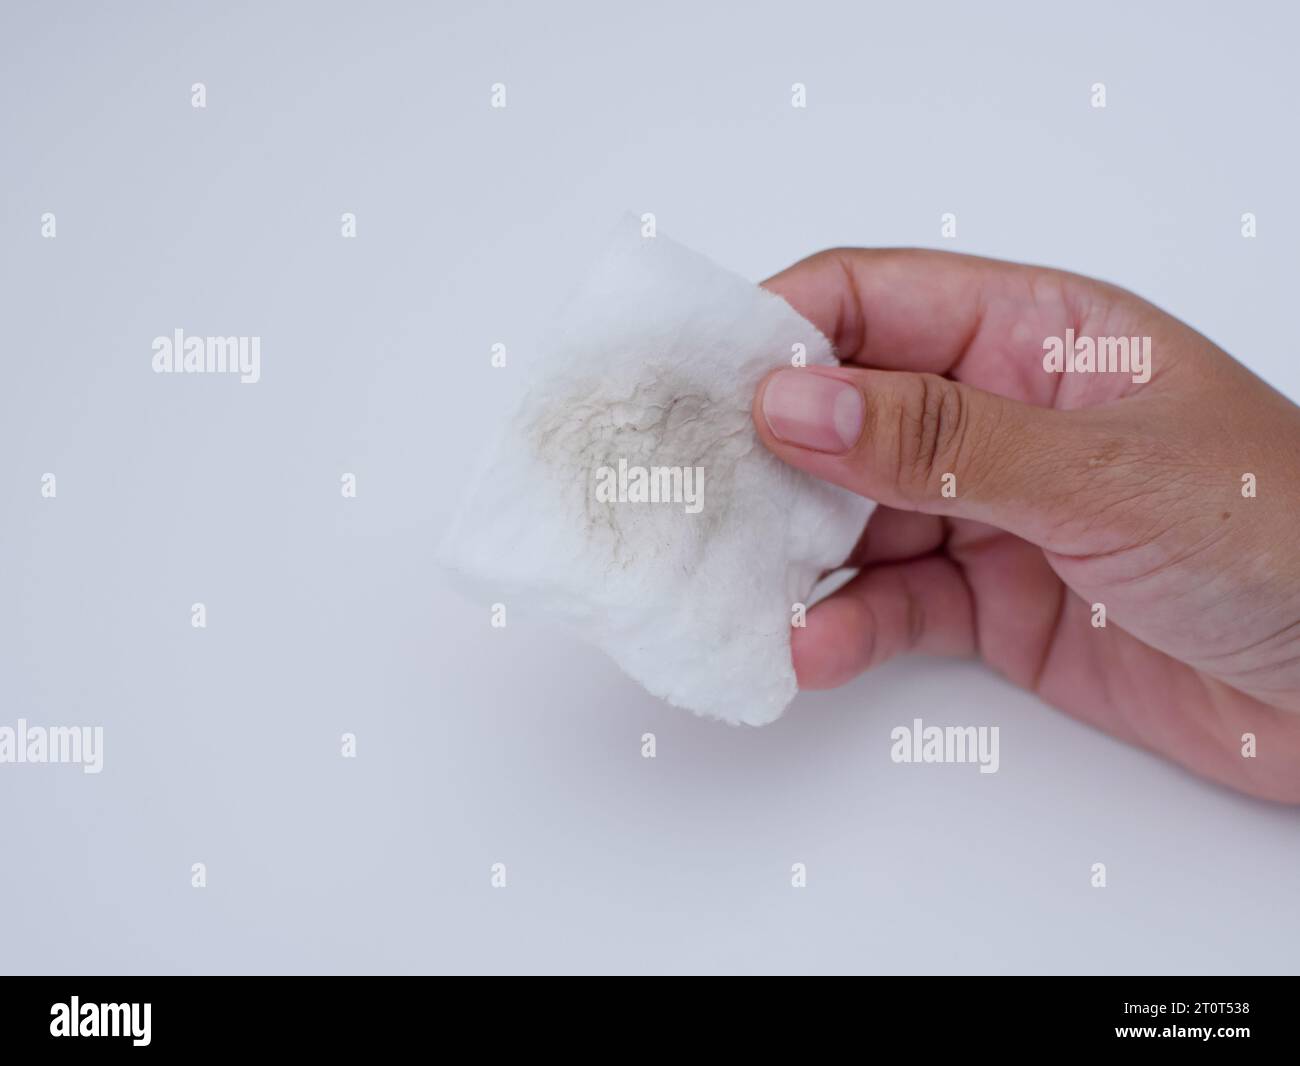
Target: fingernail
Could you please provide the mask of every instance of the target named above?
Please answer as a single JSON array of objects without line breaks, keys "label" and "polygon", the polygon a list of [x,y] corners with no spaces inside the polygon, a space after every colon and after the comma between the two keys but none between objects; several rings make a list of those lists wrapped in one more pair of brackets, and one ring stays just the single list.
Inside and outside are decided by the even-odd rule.
[{"label": "fingernail", "polygon": [[781,370],[768,380],[762,399],[762,410],[771,432],[781,441],[801,447],[834,454],[846,452],[856,443],[862,431],[864,414],[863,399],[858,389],[847,382],[804,369]]}]

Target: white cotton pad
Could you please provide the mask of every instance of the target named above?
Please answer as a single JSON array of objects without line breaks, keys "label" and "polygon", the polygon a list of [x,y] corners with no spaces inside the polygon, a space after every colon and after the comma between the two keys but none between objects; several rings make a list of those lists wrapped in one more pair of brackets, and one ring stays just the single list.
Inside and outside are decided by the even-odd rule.
[{"label": "white cotton pad", "polygon": [[534,368],[526,398],[491,450],[444,542],[442,555],[490,603],[546,610],[566,621],[654,695],[682,708],[735,723],[762,725],[778,718],[797,691],[789,646],[794,605],[805,602],[821,574],[846,560],[874,504],[795,471],[772,456],[758,440],[751,421],[751,401],[762,377],[803,350],[808,364],[836,364],[828,340],[780,299],[662,236],[645,238],[630,217],[566,312]]}]

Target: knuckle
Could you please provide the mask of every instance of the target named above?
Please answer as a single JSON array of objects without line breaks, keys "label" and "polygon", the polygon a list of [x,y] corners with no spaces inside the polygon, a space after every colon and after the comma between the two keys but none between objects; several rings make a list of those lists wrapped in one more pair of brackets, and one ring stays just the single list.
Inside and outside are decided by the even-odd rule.
[{"label": "knuckle", "polygon": [[897,469],[897,484],[904,490],[919,496],[937,494],[940,480],[945,473],[954,473],[968,416],[967,405],[961,389],[951,382],[933,375],[922,374],[908,381],[899,398],[895,450]]}]

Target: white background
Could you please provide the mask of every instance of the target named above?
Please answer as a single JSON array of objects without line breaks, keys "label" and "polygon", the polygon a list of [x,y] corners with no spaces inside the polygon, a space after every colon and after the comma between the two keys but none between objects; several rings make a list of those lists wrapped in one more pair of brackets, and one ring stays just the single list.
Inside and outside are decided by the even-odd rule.
[{"label": "white background", "polygon": [[[105,769],[0,765],[0,969],[7,971],[553,971],[1218,972],[1295,970],[1300,934],[1300,813],[1229,793],[1075,723],[970,663],[897,662],[836,692],[801,696],[780,723],[756,732],[699,720],[654,701],[600,656],[542,622],[490,629],[487,608],[451,593],[432,556],[476,454],[512,403],[517,376],[487,364],[496,341],[522,370],[538,334],[620,211],[654,211],[662,230],[755,281],[827,244],[932,245],[1065,267],[1125,284],[1191,322],[1292,397],[1300,396],[1295,336],[1297,16],[1279,4],[655,4],[13,4],[0,11],[0,304],[5,332],[0,409],[0,724],[103,725]],[[262,337],[262,382],[152,374],[151,341],[173,331]],[[890,763],[889,729],[912,721],[1001,726],[1001,771]],[[958,240],[939,240],[945,211],[958,214]],[[358,474],[358,499],[340,498],[342,472]],[[508,108],[488,108],[492,83],[508,85]],[[1242,212],[1257,213],[1259,238],[1241,239]],[[357,214],[358,239],[339,237],[342,212]],[[489,887],[494,862],[507,863],[509,888]],[[794,81],[808,85],[807,110],[789,106]],[[1107,84],[1107,109],[1088,106],[1093,82]],[[793,862],[807,863],[808,888],[790,888]],[[1092,863],[1107,864],[1109,887],[1090,888]],[[43,473],[58,475],[58,499],[40,498]],[[192,863],[207,863],[208,888],[190,887]],[[193,602],[207,604],[208,629],[190,627]],[[41,213],[57,215],[57,239],[41,239]],[[640,758],[645,731],[658,735],[658,758]],[[340,734],[351,731],[359,757],[340,758]],[[207,85],[207,109],[190,107],[196,81]]]}]

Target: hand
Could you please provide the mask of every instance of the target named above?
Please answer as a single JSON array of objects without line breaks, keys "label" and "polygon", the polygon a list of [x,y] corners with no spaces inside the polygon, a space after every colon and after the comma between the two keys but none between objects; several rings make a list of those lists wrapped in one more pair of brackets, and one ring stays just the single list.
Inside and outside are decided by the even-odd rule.
[{"label": "hand", "polygon": [[[766,377],[755,397],[754,420],[765,446],[790,465],[881,502],[848,564],[861,569],[855,578],[808,613],[806,628],[792,630],[794,667],[802,688],[831,688],[903,651],[978,656],[1006,677],[1083,720],[1236,789],[1278,801],[1300,804],[1300,409],[1195,331],[1127,291],[1068,273],[940,252],[850,249],[825,252],[798,263],[765,284],[830,337],[844,366],[782,369]],[[1074,336],[1151,338],[1150,380],[1135,381],[1136,372],[1053,372],[1044,366],[1044,341]]]}]

